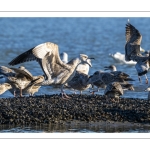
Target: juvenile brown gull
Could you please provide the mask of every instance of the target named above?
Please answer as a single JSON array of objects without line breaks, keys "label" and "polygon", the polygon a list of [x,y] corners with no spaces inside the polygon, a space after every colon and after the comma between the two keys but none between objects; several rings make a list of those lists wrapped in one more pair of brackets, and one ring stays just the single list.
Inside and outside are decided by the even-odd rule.
[{"label": "juvenile brown gull", "polygon": [[84,55],[80,55],[79,57],[73,59],[68,63],[67,64],[62,62],[59,55],[58,45],[50,42],[48,42],[38,45],[23,53],[18,56],[9,63],[9,65],[14,65],[25,62],[30,61],[36,60],[40,65],[46,77],[46,80],[42,82],[41,86],[42,85],[53,85],[58,84],[56,85],[61,85],[61,90],[62,98],[69,98],[65,93],[63,89],[64,84],[65,84],[71,80],[74,76],[77,68],[80,63],[84,62],[88,64],[87,60],[89,60]]},{"label": "juvenile brown gull", "polygon": [[134,89],[133,85],[128,82],[129,81],[136,81],[131,78],[130,77],[129,75],[124,72],[120,71],[117,71],[117,69],[115,65],[109,65],[111,66],[107,66],[103,67],[106,69],[104,70],[110,70],[113,75],[114,73],[114,75],[123,79],[124,80],[120,83],[124,90],[126,89],[127,90],[134,90]]},{"label": "juvenile brown gull", "polygon": [[20,92],[20,96],[22,96],[22,90],[24,89],[28,86],[34,83],[37,79],[35,79],[32,75],[25,67],[21,66],[18,68],[9,68],[4,66],[0,66],[0,73],[4,75],[5,77],[5,83],[6,83],[10,84],[12,88],[9,89],[12,94],[13,92],[14,96],[16,96],[16,92],[18,91],[18,88]]},{"label": "juvenile brown gull", "polygon": [[119,99],[120,96],[124,94],[122,87],[119,82],[111,82],[113,83],[109,83],[106,88],[104,92],[104,96],[105,95],[109,98],[114,98]]},{"label": "juvenile brown gull", "polygon": [[139,80],[141,83],[141,77],[139,76],[145,75],[146,80],[146,84],[148,84],[148,79],[146,74],[147,74],[149,67],[150,59],[150,55],[146,56],[143,56],[140,51],[140,47],[142,39],[142,36],[138,30],[132,25],[128,22],[126,25],[126,33],[125,31],[126,36],[125,53],[125,60],[128,61],[132,60],[136,62],[135,68],[136,68],[138,75]]},{"label": "juvenile brown gull", "polygon": [[109,84],[113,82],[119,82],[119,83],[124,89],[133,90],[132,88],[128,88],[133,85],[126,84],[124,80],[124,77],[120,76],[118,76],[110,72],[108,72],[96,71],[94,74],[89,77],[88,83],[91,84],[98,82],[100,82],[102,87],[103,84],[103,86],[107,86]]},{"label": "juvenile brown gull", "polygon": [[7,91],[8,90],[12,88],[11,84],[7,83],[2,83],[4,84],[0,84],[0,95]]},{"label": "juvenile brown gull", "polygon": [[[68,86],[74,89],[75,90],[81,91],[80,92],[80,96],[82,93],[82,91],[87,89],[92,85],[87,83],[89,77],[88,72],[89,74],[89,68],[90,66],[92,67],[91,60],[91,59],[95,59],[93,58],[88,58],[86,54],[85,57],[87,57],[87,59],[88,64],[87,63],[84,63],[84,62],[78,65],[75,75],[67,84],[67,86]],[[88,63],[89,65],[90,63],[90,65],[89,67]]]},{"label": "juvenile brown gull", "polygon": [[22,93],[25,94],[29,94],[29,96],[33,96],[36,92],[38,92],[41,86],[40,83],[44,81],[44,76],[34,76],[34,82],[31,82],[28,86],[23,89]]}]

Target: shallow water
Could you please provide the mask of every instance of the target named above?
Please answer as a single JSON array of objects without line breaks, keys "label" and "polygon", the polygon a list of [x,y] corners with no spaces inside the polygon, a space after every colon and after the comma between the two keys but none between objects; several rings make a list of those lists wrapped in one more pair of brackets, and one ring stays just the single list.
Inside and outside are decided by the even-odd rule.
[{"label": "shallow water", "polygon": [[[124,71],[130,75],[136,81],[132,82],[135,88],[135,91],[126,91],[122,97],[136,98],[147,99],[147,95],[148,93],[144,91],[147,86],[145,83],[145,77],[142,77],[142,83],[139,83],[137,74],[134,66],[128,65],[124,65],[116,63],[108,54],[113,53],[119,52],[124,53],[125,37],[125,26],[128,18],[68,18],[58,18],[35,18],[0,18],[0,53],[1,51],[0,60],[0,65],[8,66],[8,62],[9,62],[18,55],[27,50],[37,45],[48,41],[53,42],[59,45],[59,52],[67,52],[69,56],[69,60],[77,56],[81,53],[84,53],[91,57],[96,59],[91,61],[93,66],[90,70],[89,74],[93,73],[97,70],[103,70],[106,65],[115,64],[118,70]],[[130,18],[130,22],[140,31],[143,37],[141,47],[148,51],[150,45],[149,38],[150,38],[149,34],[150,26],[146,26],[150,23],[150,18]],[[21,64],[25,66],[33,75],[39,75],[43,74],[42,70],[37,62],[32,61]],[[50,87],[42,87],[36,95],[45,94],[57,94],[61,92],[59,88],[52,89],[54,88]],[[80,127],[76,127],[78,132],[106,132],[101,130],[97,131],[93,131],[89,128],[85,127],[85,129]],[[41,132],[45,129],[40,130],[39,128],[28,128],[32,132]],[[18,132],[18,128],[8,128],[7,132]],[[13,97],[9,92],[5,92],[1,97]],[[29,132],[26,129],[19,127],[19,132]],[[72,93],[73,91],[66,89],[66,93]],[[89,89],[83,92],[90,95]],[[100,90],[98,94],[103,94],[103,90]],[[129,132],[134,132],[134,129],[126,131]],[[5,129],[1,129],[1,132],[5,131]],[[150,130],[145,129],[146,132]],[[75,132],[72,129],[71,132]],[[60,132],[56,130],[55,132]],[[137,131],[140,131],[138,128]],[[21,65],[17,65],[17,67]],[[149,79],[149,72],[148,77]]]}]

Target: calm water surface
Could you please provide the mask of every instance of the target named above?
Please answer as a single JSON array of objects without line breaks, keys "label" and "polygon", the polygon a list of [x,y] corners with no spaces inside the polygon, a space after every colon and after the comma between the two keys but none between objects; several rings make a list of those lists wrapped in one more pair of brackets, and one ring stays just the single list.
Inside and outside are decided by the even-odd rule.
[{"label": "calm water surface", "polygon": [[[91,57],[96,59],[91,61],[93,66],[90,70],[89,74],[93,73],[97,70],[103,70],[104,66],[112,64],[115,64],[118,70],[124,71],[137,81],[135,81],[133,83],[136,90],[133,92],[125,91],[124,97],[128,97],[146,99],[148,93],[143,90],[148,86],[145,83],[145,79],[146,78],[142,77],[142,84],[139,83],[137,74],[134,66],[124,65],[115,63],[113,59],[109,57],[109,54],[119,52],[124,53],[125,37],[125,25],[128,18],[61,18],[56,18],[0,18],[0,53],[0,65],[8,66],[8,62],[9,62],[18,55],[27,50],[39,44],[50,41],[55,43],[59,45],[59,52],[67,52],[69,56],[69,60],[77,56],[81,53],[84,53]],[[130,22],[140,31],[143,37],[141,46],[146,50],[149,50],[150,46],[150,37],[149,33],[150,29],[150,18],[130,18]],[[1,126],[0,131],[3,132],[53,132],[53,130],[51,128],[41,127],[16,127]],[[109,130],[101,129],[101,127],[97,125],[97,129],[92,129],[87,125],[83,127],[80,125],[76,125],[73,129],[68,132],[75,132],[109,132]],[[34,61],[21,64],[25,66],[33,75],[39,75],[43,74],[43,73],[38,63]],[[54,89],[50,87],[42,87],[37,94],[59,94],[61,89]],[[138,127],[126,129],[124,128],[119,132],[149,132],[149,127],[145,128]],[[56,130],[54,132],[67,132],[69,128],[65,125],[64,129]],[[5,92],[1,97],[13,97],[9,92]],[[66,89],[66,93],[72,93],[72,91]],[[101,91],[97,94],[103,94],[103,90],[99,90]],[[88,90],[83,93],[89,94]],[[150,81],[150,76],[148,72],[148,77]],[[17,65],[17,67],[21,65]]]}]

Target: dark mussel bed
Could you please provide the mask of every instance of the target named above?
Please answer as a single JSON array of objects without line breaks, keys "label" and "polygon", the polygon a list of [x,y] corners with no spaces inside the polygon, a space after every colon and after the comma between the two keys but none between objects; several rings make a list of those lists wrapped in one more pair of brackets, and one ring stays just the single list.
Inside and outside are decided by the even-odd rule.
[{"label": "dark mussel bed", "polygon": [[58,123],[63,124],[67,122],[75,121],[75,120],[79,121],[90,122],[108,121],[120,122],[143,123],[150,123],[150,101],[144,99],[128,98],[121,98],[118,100],[107,99],[104,95],[72,95],[68,95],[72,98],[68,100],[62,100],[60,95],[44,95],[32,97],[27,97],[5,98],[0,98],[0,124],[13,124],[17,125],[20,124],[24,125],[31,124],[31,125],[42,124]]}]

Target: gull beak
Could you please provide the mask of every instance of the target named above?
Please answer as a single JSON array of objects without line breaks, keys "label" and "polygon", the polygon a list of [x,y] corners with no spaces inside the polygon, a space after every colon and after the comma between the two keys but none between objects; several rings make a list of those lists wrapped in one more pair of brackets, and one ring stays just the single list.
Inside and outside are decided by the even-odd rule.
[{"label": "gull beak", "polygon": [[109,70],[109,67],[105,66],[104,68],[106,68],[103,70]]},{"label": "gull beak", "polygon": [[95,59],[93,58],[88,58],[86,61],[89,66],[92,67],[91,60],[91,59]]}]

